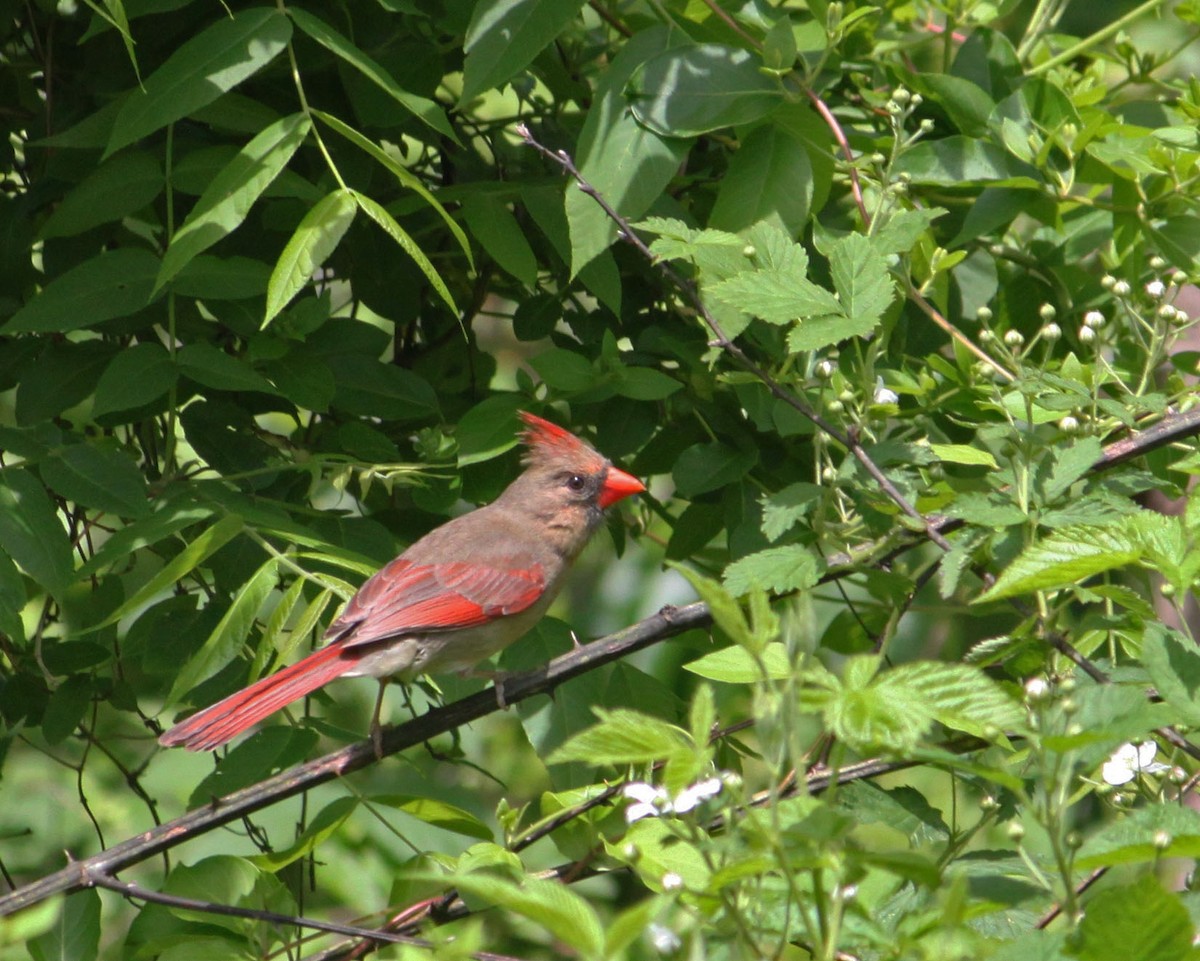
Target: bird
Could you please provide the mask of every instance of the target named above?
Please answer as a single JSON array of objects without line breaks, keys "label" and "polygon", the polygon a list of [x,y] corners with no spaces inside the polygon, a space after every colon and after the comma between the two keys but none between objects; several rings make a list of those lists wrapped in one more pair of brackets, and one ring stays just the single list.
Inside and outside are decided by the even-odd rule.
[{"label": "bird", "polygon": [[543,616],[564,583],[566,572],[603,520],[607,507],[647,489],[640,480],[616,467],[586,442],[556,424],[521,410],[524,471],[492,502],[453,519],[428,532],[366,581],[324,633],[325,644],[301,660],[266,677],[179,722],[159,737],[160,745],[197,751],[217,749],[267,716],[337,678],[371,676],[381,681],[370,733],[377,757],[382,757],[380,714],[384,691],[391,678],[407,681],[424,674],[464,673],[524,635]]}]

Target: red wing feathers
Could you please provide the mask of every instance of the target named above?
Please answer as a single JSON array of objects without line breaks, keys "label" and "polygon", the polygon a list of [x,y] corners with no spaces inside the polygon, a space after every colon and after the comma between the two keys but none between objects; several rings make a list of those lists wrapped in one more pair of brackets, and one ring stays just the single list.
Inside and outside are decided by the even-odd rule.
[{"label": "red wing feathers", "polygon": [[330,638],[345,636],[347,648],[372,643],[386,638],[427,631],[449,630],[477,626],[501,616],[518,613],[535,603],[545,591],[545,577],[541,565],[535,563],[511,569],[486,566],[468,562],[423,565],[398,558],[366,582],[325,634]]}]

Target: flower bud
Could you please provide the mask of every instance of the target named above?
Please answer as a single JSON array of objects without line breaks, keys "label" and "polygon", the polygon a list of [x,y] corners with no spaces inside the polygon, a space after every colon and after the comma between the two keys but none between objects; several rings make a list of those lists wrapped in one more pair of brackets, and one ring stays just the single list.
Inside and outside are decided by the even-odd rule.
[{"label": "flower bud", "polygon": [[1163,257],[1156,255],[1149,260],[1149,266],[1156,271],[1161,271],[1167,266],[1167,262]]},{"label": "flower bud", "polygon": [[1144,289],[1149,296],[1155,299],[1161,298],[1165,294],[1166,288],[1161,280],[1156,279],[1147,283]]},{"label": "flower bud", "polygon": [[1040,332],[1043,339],[1049,342],[1054,342],[1061,338],[1062,332],[1061,327],[1056,323],[1051,322],[1044,325]]},{"label": "flower bud", "polygon": [[1105,321],[1104,315],[1099,310],[1090,310],[1084,314],[1084,324],[1090,328],[1097,329],[1104,325]]},{"label": "flower bud", "polygon": [[1007,331],[1004,336],[1004,341],[1006,345],[1012,348],[1019,348],[1024,344],[1025,340],[1024,335],[1018,330],[1013,329]]},{"label": "flower bud", "polygon": [[1094,329],[1087,326],[1082,326],[1078,333],[1079,339],[1082,343],[1087,344],[1092,343],[1096,338],[1096,334]]},{"label": "flower bud", "polygon": [[986,323],[991,321],[993,317],[993,313],[989,307],[982,306],[976,309],[976,319],[982,323]]},{"label": "flower bud", "polygon": [[1012,822],[1008,827],[1007,832],[1009,839],[1015,843],[1020,843],[1023,839],[1025,835],[1025,830],[1022,824],[1018,822]]},{"label": "flower bud", "polygon": [[1112,293],[1118,297],[1127,297],[1131,292],[1131,287],[1128,282],[1121,280],[1116,280],[1112,287]]},{"label": "flower bud", "polygon": [[1056,316],[1056,309],[1051,303],[1043,303],[1039,310],[1039,315],[1043,321],[1052,321]]}]

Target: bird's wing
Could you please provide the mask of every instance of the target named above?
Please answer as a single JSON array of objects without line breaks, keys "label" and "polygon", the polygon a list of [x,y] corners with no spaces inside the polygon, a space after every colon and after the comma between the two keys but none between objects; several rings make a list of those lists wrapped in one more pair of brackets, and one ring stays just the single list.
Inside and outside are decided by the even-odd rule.
[{"label": "bird's wing", "polygon": [[515,558],[496,566],[467,562],[420,564],[399,557],[367,581],[325,633],[328,639],[345,638],[347,648],[370,643],[386,638],[421,632],[450,630],[480,625],[498,617],[518,613],[535,603],[545,592],[546,580],[541,564]]}]

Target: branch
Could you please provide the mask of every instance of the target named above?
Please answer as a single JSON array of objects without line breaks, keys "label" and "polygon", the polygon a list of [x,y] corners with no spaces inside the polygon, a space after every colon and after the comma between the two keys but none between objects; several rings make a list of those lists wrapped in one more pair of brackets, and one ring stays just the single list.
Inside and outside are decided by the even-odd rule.
[{"label": "branch", "polygon": [[[0,897],[0,917],[19,911],[57,893],[69,893],[94,886],[98,877],[108,877],[201,834],[375,763],[376,758],[372,742],[368,739],[285,771],[199,808]],[[551,692],[568,680],[685,631],[712,623],[706,604],[695,603],[682,608],[669,607],[625,629],[595,641],[551,661],[543,667],[506,678],[503,688],[507,705]],[[384,755],[391,755],[483,717],[498,709],[496,691],[488,688],[384,731],[382,742]]]}]

